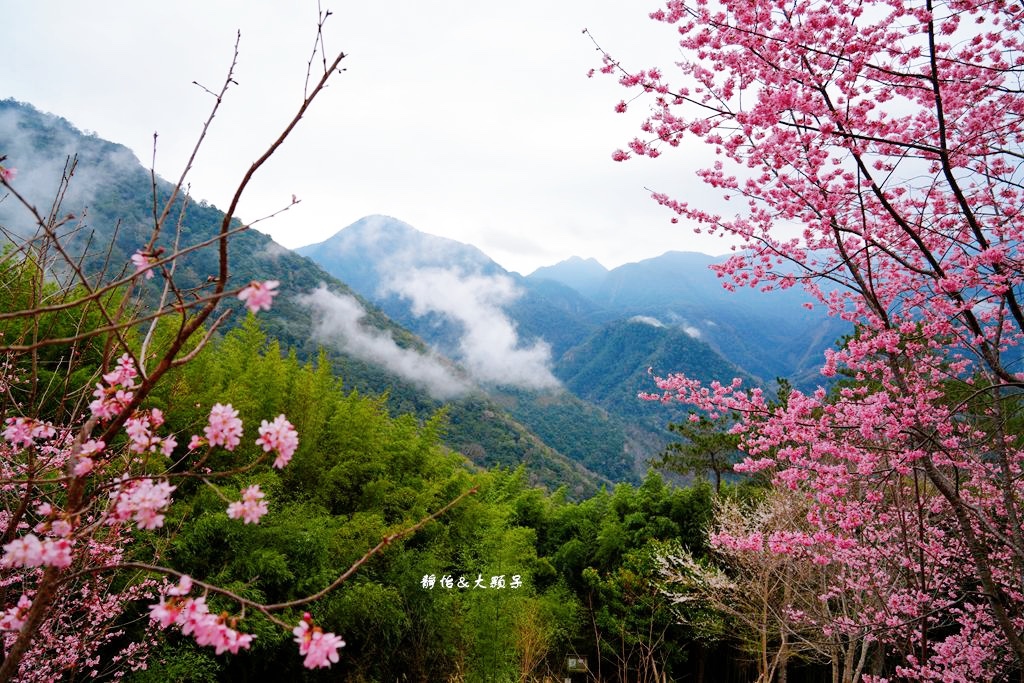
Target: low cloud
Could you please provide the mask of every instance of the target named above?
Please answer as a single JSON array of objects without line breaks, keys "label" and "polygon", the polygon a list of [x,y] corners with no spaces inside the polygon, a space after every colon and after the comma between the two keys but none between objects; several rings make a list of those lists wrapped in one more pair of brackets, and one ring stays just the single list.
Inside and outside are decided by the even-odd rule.
[{"label": "low cloud", "polygon": [[420,317],[433,313],[442,315],[459,324],[463,330],[458,345],[459,361],[473,377],[485,383],[539,390],[559,387],[559,382],[550,371],[551,351],[547,343],[539,340],[528,346],[521,346],[515,326],[502,308],[521,296],[512,279],[503,275],[487,276],[479,274],[467,275],[452,269],[424,268],[405,272],[387,281],[384,289],[411,301],[413,315]]},{"label": "low cloud", "polygon": [[648,316],[637,315],[630,318],[629,322],[645,324],[657,328],[663,328],[666,326],[661,321],[656,318]]},{"label": "low cloud", "polygon": [[405,380],[423,387],[435,398],[445,400],[465,394],[470,388],[469,383],[456,375],[454,370],[441,358],[398,346],[389,333],[361,324],[368,313],[357,299],[352,297],[333,293],[324,287],[299,297],[299,302],[313,309],[315,318],[314,337],[319,341],[331,344],[337,348],[363,360],[384,366]]},{"label": "low cloud", "polygon": [[252,255],[254,258],[268,261],[277,262],[281,257],[292,252],[273,240],[269,240],[262,249]]},{"label": "low cloud", "polygon": [[[670,313],[668,317],[672,326],[681,330],[690,337],[694,339],[701,339],[702,333],[699,328],[689,323],[683,318],[677,315]],[[639,323],[648,325],[658,328],[664,328],[668,326],[657,318],[649,316],[638,315],[629,318],[629,322]]]},{"label": "low cloud", "polygon": [[[28,105],[10,105],[0,110],[0,154],[6,156],[5,167],[18,169],[12,185],[29,203],[45,215],[59,194],[62,198],[59,215],[73,214],[88,221],[87,207],[102,193],[133,173],[145,173],[132,151],[122,146],[104,142],[92,136],[83,137],[67,122],[53,115],[31,112]],[[11,196],[0,202],[0,225],[21,239],[33,236],[40,229],[33,215]],[[77,156],[81,159],[63,194],[61,180],[71,169],[70,160]],[[74,223],[70,223],[62,231],[69,230]]]}]

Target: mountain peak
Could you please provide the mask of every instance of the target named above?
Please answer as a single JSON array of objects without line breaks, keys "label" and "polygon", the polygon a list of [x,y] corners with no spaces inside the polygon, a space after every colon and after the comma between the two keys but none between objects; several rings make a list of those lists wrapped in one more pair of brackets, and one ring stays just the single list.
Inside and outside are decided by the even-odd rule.
[{"label": "mountain peak", "polygon": [[606,273],[609,271],[602,264],[592,257],[586,258],[574,255],[553,265],[540,267],[527,277],[546,277],[546,273],[569,269],[586,270],[590,272],[601,272]]},{"label": "mountain peak", "polygon": [[493,270],[501,268],[475,246],[423,232],[405,222],[387,215],[373,214],[362,218],[342,229],[326,240],[296,249],[298,253],[309,256],[315,253],[335,253],[359,251],[384,258],[390,262],[411,261],[420,267],[429,266],[447,267],[460,266],[468,270]]},{"label": "mountain peak", "polygon": [[585,259],[575,255],[561,262],[561,264],[584,265],[591,268],[596,267],[606,271],[608,270],[599,262],[595,258],[591,257]]},{"label": "mountain peak", "polygon": [[529,275],[527,279],[536,280],[554,280],[572,288],[586,296],[593,294],[601,285],[608,275],[609,271],[594,258],[585,259],[578,256],[573,256],[554,265],[539,268]]},{"label": "mountain peak", "polygon": [[505,270],[474,246],[423,232],[400,220],[386,215],[371,215],[362,218],[341,230],[323,242],[302,247],[294,251],[314,260],[331,273],[339,273],[344,281],[358,291],[373,292],[384,281],[410,270],[428,268],[455,269],[464,273],[505,274]]}]

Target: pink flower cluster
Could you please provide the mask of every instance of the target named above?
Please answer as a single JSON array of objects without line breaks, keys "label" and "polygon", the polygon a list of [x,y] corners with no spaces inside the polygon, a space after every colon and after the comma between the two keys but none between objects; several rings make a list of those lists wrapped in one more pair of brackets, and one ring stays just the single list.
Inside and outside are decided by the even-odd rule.
[{"label": "pink flower cluster", "polygon": [[[192,451],[205,445],[221,446],[230,451],[239,445],[243,431],[243,424],[236,409],[230,404],[223,405],[218,403],[211,410],[208,424],[204,429],[205,439],[194,434],[187,446]],[[285,415],[280,414],[271,423],[263,419],[258,430],[260,436],[255,443],[263,448],[264,452],[276,452],[274,466],[280,469],[287,465],[298,447],[298,434],[294,427],[287,419]]]},{"label": "pink flower cluster", "polygon": [[16,447],[20,446],[26,448],[34,445],[37,439],[48,439],[53,437],[56,432],[52,424],[38,421],[28,418],[20,417],[16,418],[7,418],[5,422],[6,426],[3,434],[4,438],[11,446]]},{"label": "pink flower cluster", "polygon": [[173,624],[179,626],[183,635],[192,635],[199,646],[214,646],[216,655],[227,651],[235,655],[242,649],[248,649],[255,636],[242,633],[229,626],[227,616],[211,614],[204,597],[192,598],[187,596],[191,589],[192,582],[189,576],[183,576],[177,587],[169,589],[166,593],[170,600],[161,595],[160,603],[150,606],[150,619],[164,629]]},{"label": "pink flower cluster", "polygon": [[293,630],[294,640],[299,646],[299,653],[305,656],[304,666],[311,669],[324,667],[328,667],[339,660],[338,650],[345,645],[344,640],[333,633],[324,633],[321,628],[311,625],[312,619],[310,613],[305,613],[303,618]]},{"label": "pink flower cluster", "polygon": [[112,371],[103,375],[103,383],[97,383],[96,390],[92,393],[96,400],[90,403],[90,412],[101,421],[109,421],[121,412],[134,396],[134,391],[137,387],[135,380],[138,375],[134,362],[128,354],[124,354],[119,359],[116,368]]},{"label": "pink flower cluster", "polygon": [[242,519],[245,524],[251,523],[255,524],[259,522],[260,518],[268,512],[267,506],[266,502],[262,500],[264,494],[260,489],[258,485],[253,485],[246,488],[242,493],[242,500],[231,503],[226,510],[230,519]]},{"label": "pink flower cluster", "polygon": [[15,168],[0,166],[0,178],[5,182],[12,182],[16,176],[18,170]]},{"label": "pink flower cluster", "polygon": [[298,435],[292,424],[286,418],[282,413],[270,423],[265,420],[261,421],[261,425],[258,431],[260,435],[256,442],[266,452],[277,451],[277,456],[273,464],[278,469],[285,467],[289,462],[298,446]]},{"label": "pink flower cluster", "polygon": [[35,532],[41,534],[48,534],[55,537],[64,538],[70,537],[73,531],[73,526],[67,519],[60,515],[56,509],[49,503],[42,503],[36,507],[37,514],[45,518],[34,527]]},{"label": "pink flower cluster", "polygon": [[271,309],[273,297],[279,293],[276,290],[280,283],[274,280],[269,280],[262,282],[254,281],[239,292],[238,297],[243,302],[252,313],[257,313],[261,310],[267,310]]},{"label": "pink flower cluster", "polygon": [[101,440],[90,439],[82,445],[72,469],[73,474],[77,477],[82,477],[92,471],[95,465],[93,456],[101,453],[105,447],[105,443]]},{"label": "pink flower cluster", "polygon": [[0,613],[0,631],[15,631],[20,630],[23,625],[32,602],[24,593],[19,599],[17,604]]},{"label": "pink flower cluster", "polygon": [[139,529],[155,529],[163,525],[164,519],[162,512],[169,506],[171,493],[177,488],[166,481],[156,482],[150,479],[127,481],[128,476],[122,478],[123,483],[109,494],[113,502],[108,523],[112,524],[132,520],[136,522]]},{"label": "pink flower cluster", "polygon": [[163,437],[154,436],[152,430],[164,423],[163,413],[158,409],[153,409],[147,412],[137,412],[125,422],[125,430],[131,442],[129,448],[134,453],[156,452],[158,450],[169,458],[177,444],[176,440],[173,436]]},{"label": "pink flower cluster", "polygon": [[[229,404],[223,405],[217,402],[211,410],[208,424],[204,429],[204,433],[210,446],[222,446],[227,450],[232,451],[240,442],[243,430],[243,425],[237,411]],[[197,437],[193,437],[190,448],[202,442],[197,441]]]},{"label": "pink flower cluster", "polygon": [[71,553],[72,541],[66,537],[40,540],[35,534],[29,533],[23,537],[14,540],[3,546],[4,554],[0,560],[0,566],[13,568],[24,567],[52,566],[59,568],[70,566],[72,559]]}]

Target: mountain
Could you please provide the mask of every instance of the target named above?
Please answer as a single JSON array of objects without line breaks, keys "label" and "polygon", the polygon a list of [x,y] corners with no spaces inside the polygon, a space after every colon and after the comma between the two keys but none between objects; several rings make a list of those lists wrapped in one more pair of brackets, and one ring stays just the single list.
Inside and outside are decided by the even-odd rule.
[{"label": "mountain", "polygon": [[[720,324],[726,336],[740,326],[733,317],[749,327],[759,323],[729,310],[725,292],[709,289],[707,267],[715,259],[701,254],[671,253],[652,261],[608,271],[594,260],[571,259],[523,277],[506,271],[475,247],[421,232],[394,217],[369,216],[343,229],[326,241],[297,250],[348,282],[392,318],[479,377],[487,369],[475,358],[487,356],[480,347],[492,348],[489,364],[504,363],[509,371],[484,379],[489,394],[550,445],[607,477],[637,479],[670,438],[665,424],[682,413],[637,400],[637,392],[655,390],[648,368],[663,374],[682,370],[705,381],[728,381],[739,375],[756,384],[754,375],[730,360],[699,325],[711,329]],[[523,380],[532,377],[541,363],[552,381],[538,384]],[[534,361],[530,368],[509,360],[527,355]],[[644,289],[657,289],[664,280],[666,293],[644,293]],[[727,337],[721,347],[736,348]]]},{"label": "mountain", "polygon": [[573,289],[586,297],[595,298],[610,271],[593,258],[584,259],[575,255],[568,259],[551,266],[547,266],[539,268],[527,276],[530,280],[537,281],[549,280],[559,282]]},{"label": "mountain", "polygon": [[[397,219],[372,215],[345,228],[326,241],[298,250],[356,287],[359,292],[443,354],[472,369],[476,342],[492,343],[505,357],[533,351],[573,399],[548,387],[518,383],[515,370],[485,382],[492,396],[551,445],[609,476],[622,476],[622,470],[608,468],[614,458],[630,462],[634,476],[645,471],[644,461],[655,456],[669,440],[666,423],[684,417],[680,410],[637,400],[637,392],[655,390],[651,375],[681,372],[706,382],[743,378],[748,386],[770,386],[781,376],[800,388],[817,384],[822,352],[848,331],[848,326],[804,305],[804,293],[796,290],[768,293],[747,289],[729,293],[711,268],[720,258],[692,252],[669,252],[661,256],[607,270],[596,261],[575,257],[524,276],[506,271],[475,247],[421,232]],[[578,425],[586,425],[591,437],[580,442]],[[480,334],[480,325],[489,326],[490,334]]]},{"label": "mountain", "polygon": [[359,291],[375,294],[387,278],[399,276],[407,268],[454,268],[491,275],[505,272],[500,266],[475,247],[452,240],[423,233],[404,222],[387,216],[373,215],[361,219],[322,242],[298,248],[295,252],[309,258]]},{"label": "mountain", "polygon": [[[480,467],[515,467],[525,462],[531,481],[553,488],[564,485],[572,498],[584,497],[611,481],[555,450],[474,385],[462,369],[430,352],[424,342],[315,263],[276,244],[269,236],[251,229],[231,237],[231,287],[254,280],[279,279],[282,293],[271,310],[258,316],[264,330],[306,359],[316,359],[321,349],[347,389],[384,397],[391,412],[411,412],[423,418],[445,408],[449,419],[445,442]],[[64,176],[70,178],[57,217],[73,216],[59,227],[65,245],[82,261],[85,271],[106,280],[125,271],[131,255],[147,241],[153,225],[153,187],[151,175],[126,147],[81,132],[66,120],[10,99],[0,101],[0,154],[8,157],[4,164],[19,168],[15,186],[35,207],[49,208]],[[172,213],[176,233],[163,234],[157,246],[170,250],[178,239],[182,248],[196,246],[215,236],[224,214],[213,205],[179,198]],[[218,272],[216,247],[206,245],[179,260],[174,279],[179,286],[200,293],[208,286],[207,277]],[[0,200],[0,234],[22,237],[35,233],[34,220],[12,199]],[[161,204],[170,196],[172,184],[156,178],[156,201]],[[439,398],[438,387],[443,383],[459,391]],[[245,319],[238,311],[227,321],[229,326]],[[224,307],[240,309],[239,301],[225,301]]]},{"label": "mountain", "polygon": [[[601,282],[591,284],[589,299],[600,313],[596,317],[602,320],[619,320],[637,316],[645,316],[684,330],[692,337],[704,341],[719,354],[763,383],[769,383],[779,377],[788,378],[795,387],[812,387],[822,380],[817,373],[824,350],[851,330],[848,324],[827,316],[820,306],[809,310],[803,305],[809,298],[798,288],[766,293],[756,289],[746,288],[728,291],[710,267],[724,259],[692,252],[669,252],[658,257],[624,265],[609,271]],[[527,277],[534,281],[557,281],[568,286],[574,279],[557,266],[550,269],[540,269]]]},{"label": "mountain", "polygon": [[602,326],[561,358],[555,372],[575,394],[619,415],[635,420],[649,421],[653,417],[658,427],[664,424],[666,408],[660,404],[637,400],[638,392],[657,393],[651,381],[651,374],[662,375],[678,373],[725,382],[739,376],[751,384],[752,378],[740,368],[718,355],[706,344],[679,327],[666,325],[653,318],[635,316],[628,319],[614,321]]},{"label": "mountain", "polygon": [[474,247],[419,231],[398,219],[372,215],[357,221],[323,242],[298,249],[339,278],[343,278],[388,315],[424,339],[438,351],[467,368],[496,401],[550,445],[590,469],[614,480],[639,481],[647,469],[633,467],[626,425],[620,418],[562,389],[551,371],[555,360],[596,329],[590,319],[598,311],[588,299],[567,285],[548,280],[535,282],[506,271]]},{"label": "mountain", "polygon": [[325,241],[298,248],[296,253],[306,256],[365,296],[393,319],[421,336],[447,355],[456,359],[460,354],[459,343],[463,338],[463,328],[472,321],[455,321],[452,316],[419,307],[413,289],[457,282],[440,279],[441,273],[453,274],[457,280],[484,293],[485,302],[463,302],[463,311],[472,303],[488,304],[500,300],[500,306],[513,311],[518,333],[526,343],[542,339],[558,356],[592,328],[586,320],[597,310],[591,302],[570,286],[551,281],[531,282],[519,275],[507,271],[474,246],[419,231],[403,221],[387,216],[376,215],[363,218],[341,230]]}]

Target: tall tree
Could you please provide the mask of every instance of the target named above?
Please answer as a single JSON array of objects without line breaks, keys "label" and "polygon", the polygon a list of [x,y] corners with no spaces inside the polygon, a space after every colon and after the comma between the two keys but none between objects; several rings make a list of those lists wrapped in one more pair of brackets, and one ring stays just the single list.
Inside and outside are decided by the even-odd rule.
[{"label": "tall tree", "polygon": [[822,561],[844,563],[844,581],[884,588],[888,595],[871,626],[901,657],[894,670],[902,675],[971,680],[1006,677],[1024,666],[1024,528],[1021,524],[1024,442],[1018,429],[1020,344],[1024,339],[1020,240],[1024,225],[1024,55],[1024,10],[1018,2],[963,0],[843,0],[826,4],[803,0],[671,0],[651,17],[673,26],[683,54],[674,81],[660,67],[631,71],[606,54],[603,68],[639,97],[648,96],[652,109],[641,125],[643,134],[613,158],[656,157],[695,138],[715,151],[715,162],[698,175],[726,201],[742,204],[729,214],[657,191],[653,198],[698,229],[734,237],[744,247],[718,268],[729,287],[787,288],[802,283],[813,302],[856,324],[857,335],[824,359],[823,374],[847,373],[856,381],[831,398],[823,389],[809,395],[794,391],[785,407],[773,408],[756,392],[740,393],[737,385],[703,387],[680,375],[661,379],[662,391],[715,414],[733,409],[744,416],[745,471],[772,470],[778,485],[801,490],[815,503],[811,515],[820,528],[808,537],[819,547]]},{"label": "tall tree", "polygon": [[728,431],[733,419],[728,417],[721,417],[713,421],[702,415],[691,413],[691,418],[683,422],[669,424],[669,429],[681,437],[683,441],[670,443],[655,463],[658,467],[682,474],[703,478],[709,473],[713,474],[716,494],[720,494],[723,474],[732,470],[738,456],[739,436]]}]

